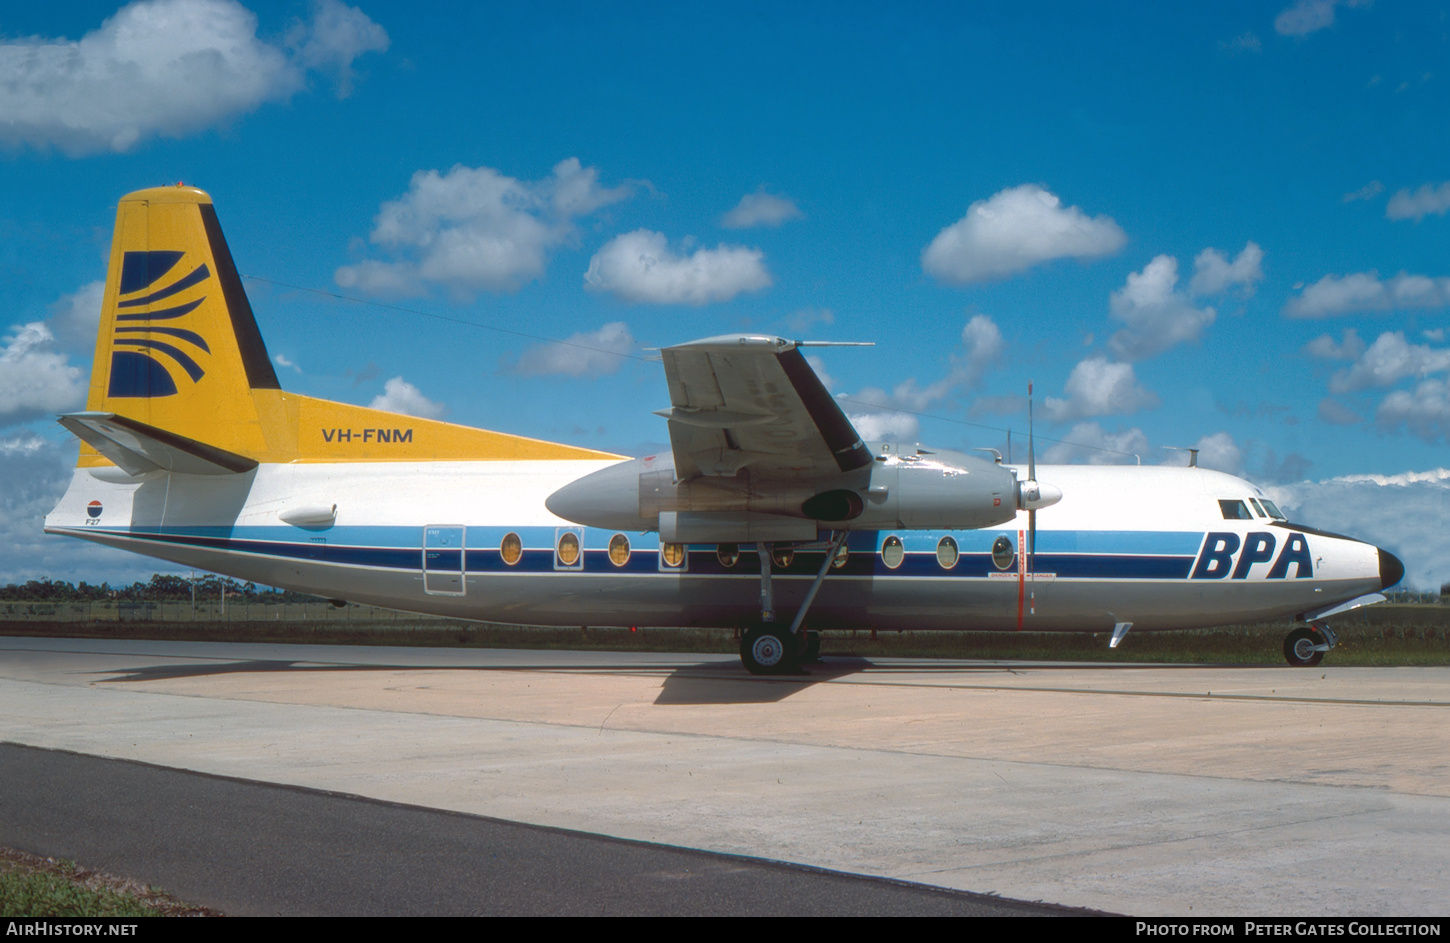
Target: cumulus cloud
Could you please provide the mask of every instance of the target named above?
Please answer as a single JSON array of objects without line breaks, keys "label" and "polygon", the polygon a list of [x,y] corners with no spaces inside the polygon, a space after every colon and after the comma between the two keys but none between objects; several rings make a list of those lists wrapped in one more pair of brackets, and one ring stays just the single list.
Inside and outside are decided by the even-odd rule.
[{"label": "cumulus cloud", "polygon": [[84,401],[85,392],[81,370],[69,364],[65,355],[53,349],[55,337],[45,323],[39,321],[11,327],[11,332],[4,340],[5,347],[0,352],[0,425],[9,425],[76,408]]},{"label": "cumulus cloud", "polygon": [[[1109,339],[1108,346],[1117,356],[1130,360],[1139,360],[1156,355],[1180,343],[1198,340],[1205,328],[1213,323],[1217,314],[1212,307],[1199,308],[1183,293],[1176,290],[1178,278],[1177,260],[1172,256],[1158,255],[1139,273],[1129,273],[1124,287],[1112,293],[1110,300],[1110,316],[1126,325]],[[1226,279],[1228,275],[1216,273],[1210,277]]]},{"label": "cumulus cloud", "polygon": [[1406,567],[1405,586],[1432,591],[1450,578],[1450,531],[1443,523],[1450,508],[1450,469],[1441,468],[1426,472],[1413,472],[1396,475],[1354,475],[1264,488],[1267,494],[1292,520],[1336,532],[1348,534],[1387,549],[1400,558]]},{"label": "cumulus cloud", "polygon": [[949,369],[942,378],[926,386],[920,386],[915,378],[910,378],[896,386],[890,393],[878,388],[866,388],[855,394],[844,398],[843,407],[864,438],[906,438],[916,435],[919,424],[912,413],[923,411],[953,393],[977,387],[988,372],[1000,363],[1006,347],[999,328],[989,316],[979,314],[971,317],[961,331],[961,346],[951,355]]},{"label": "cumulus cloud", "polygon": [[529,376],[543,375],[598,376],[615,373],[634,349],[635,342],[625,322],[615,322],[604,325],[598,331],[575,333],[565,341],[541,344],[525,350],[516,363],[508,368],[509,372]]},{"label": "cumulus cloud", "polygon": [[1402,332],[1384,332],[1371,345],[1362,351],[1348,369],[1336,373],[1330,380],[1329,389],[1335,393],[1353,392],[1376,387],[1389,387],[1408,377],[1424,377],[1450,368],[1450,349],[1408,343]]},{"label": "cumulus cloud", "polygon": [[1388,202],[1386,210],[1386,217],[1392,220],[1413,219],[1418,222],[1428,215],[1444,215],[1450,211],[1450,181],[1445,181],[1437,187],[1427,183],[1412,192],[1406,188],[1395,193]]},{"label": "cumulus cloud", "polygon": [[803,214],[790,198],[769,194],[762,185],[756,192],[742,197],[738,204],[722,218],[721,224],[726,228],[778,227],[787,221],[802,218]]},{"label": "cumulus cloud", "polygon": [[50,316],[46,322],[60,347],[90,349],[94,347],[99,324],[105,284],[102,279],[85,284],[75,292],[63,296],[50,307]]},{"label": "cumulus cloud", "polygon": [[1396,431],[1402,426],[1411,434],[1431,444],[1447,439],[1450,434],[1450,386],[1443,380],[1431,378],[1418,383],[1413,391],[1398,390],[1390,393],[1381,403],[1376,412],[1376,423],[1386,431]]},{"label": "cumulus cloud", "polygon": [[1049,464],[1136,464],[1150,448],[1146,435],[1137,427],[1112,433],[1107,432],[1096,422],[1085,422],[1073,425],[1063,440],[1054,442],[1043,453],[1043,462]]},{"label": "cumulus cloud", "polygon": [[52,146],[72,155],[109,151],[124,152],[154,135],[181,137],[253,110],[266,102],[286,99],[305,86],[307,69],[325,67],[347,82],[354,57],[387,48],[387,34],[363,14],[334,0],[319,0],[312,20],[294,31],[291,50],[259,40],[255,15],[234,0],[140,0],[125,7],[79,40],[28,38],[0,43],[0,143],[44,149]]},{"label": "cumulus cloud", "polygon": [[1363,417],[1334,399],[1326,397],[1320,401],[1317,411],[1318,417],[1322,420],[1335,425],[1353,425],[1363,421]]},{"label": "cumulus cloud", "polygon": [[1195,296],[1218,295],[1237,287],[1246,297],[1253,294],[1256,283],[1263,279],[1262,262],[1264,253],[1256,243],[1249,241],[1241,252],[1231,261],[1219,250],[1207,247],[1195,258],[1195,272],[1190,284],[1190,290]]},{"label": "cumulus cloud", "polygon": [[1354,329],[1349,329],[1344,332],[1342,342],[1336,343],[1330,335],[1322,335],[1305,345],[1304,352],[1317,359],[1338,360],[1354,360],[1362,355],[1366,347]]},{"label": "cumulus cloud", "polygon": [[1241,474],[1244,466],[1244,457],[1242,451],[1228,432],[1219,432],[1201,437],[1193,447],[1199,451],[1198,462],[1200,467],[1208,468],[1235,475]]},{"label": "cumulus cloud", "polygon": [[943,229],[922,252],[922,268],[938,280],[953,284],[966,284],[1003,278],[1056,258],[1098,258],[1115,252],[1127,242],[1125,232],[1108,216],[1090,217],[1077,206],[1064,208],[1059,197],[1036,185],[1026,184],[999,192],[988,199],[972,203],[963,218]]},{"label": "cumulus cloud", "polygon": [[447,408],[441,403],[435,402],[425,397],[417,387],[398,376],[386,381],[383,392],[371,401],[369,408],[427,419],[441,419],[447,414]]},{"label": "cumulus cloud", "polygon": [[1335,10],[1336,6],[1356,7],[1368,4],[1369,0],[1299,0],[1294,5],[1282,11],[1275,19],[1275,30],[1282,35],[1301,36],[1330,27],[1334,24],[1336,16]]},{"label": "cumulus cloud", "polygon": [[614,238],[595,254],[584,277],[586,286],[591,290],[610,294],[629,302],[656,304],[683,304],[695,306],[730,300],[742,293],[762,290],[772,285],[772,279],[764,264],[764,255],[759,249],[722,245],[712,249],[700,248],[689,254],[678,254],[670,249],[663,233],[641,229]]},{"label": "cumulus cloud", "polygon": [[1344,194],[1342,200],[1347,203],[1362,200],[1370,200],[1384,190],[1384,185],[1378,180],[1374,180],[1358,190]]},{"label": "cumulus cloud", "polygon": [[1051,421],[1068,421],[1085,416],[1134,412],[1146,405],[1156,404],[1156,397],[1139,386],[1132,374],[1131,365],[1111,363],[1104,358],[1096,357],[1079,363],[1070,376],[1066,388],[1069,399],[1047,397],[1044,404],[1044,415]]},{"label": "cumulus cloud", "polygon": [[1099,354],[1083,360],[1072,371],[1065,385],[1066,399],[1047,397],[1044,404],[1044,414],[1052,421],[1067,421],[1098,416],[1127,414],[1158,405],[1159,400],[1156,395],[1142,387],[1138,382],[1131,364],[1110,361]]},{"label": "cumulus cloud", "polygon": [[544,274],[552,250],[577,238],[575,220],[633,195],[633,183],[613,188],[600,187],[597,168],[582,166],[577,157],[558,162],[550,176],[540,181],[521,181],[488,167],[455,166],[444,175],[433,169],[414,173],[407,194],[381,205],[369,240],[395,257],[392,261],[369,260],[337,269],[335,279],[338,285],[371,294],[405,295],[421,293],[431,286],[445,287],[456,300],[469,300],[478,292],[512,292]]},{"label": "cumulus cloud", "polygon": [[1303,289],[1300,295],[1289,299],[1282,312],[1290,318],[1317,318],[1364,312],[1445,307],[1450,304],[1450,277],[1431,277],[1403,272],[1382,281],[1375,271],[1340,276],[1328,275]]},{"label": "cumulus cloud", "polygon": [[318,70],[332,75],[337,83],[339,97],[350,96],[353,86],[352,62],[366,52],[385,52],[391,43],[386,31],[359,10],[335,0],[314,0],[312,22],[296,26],[288,36],[288,43],[298,64],[304,68]]},{"label": "cumulus cloud", "polygon": [[1262,43],[1258,35],[1250,30],[1243,33],[1229,40],[1219,42],[1219,47],[1221,51],[1231,55],[1237,55],[1245,53],[1260,53],[1262,49]]},{"label": "cumulus cloud", "polygon": [[786,319],[786,324],[795,335],[799,337],[805,333],[818,323],[828,325],[833,324],[835,319],[833,313],[830,309],[804,308],[791,313]]}]

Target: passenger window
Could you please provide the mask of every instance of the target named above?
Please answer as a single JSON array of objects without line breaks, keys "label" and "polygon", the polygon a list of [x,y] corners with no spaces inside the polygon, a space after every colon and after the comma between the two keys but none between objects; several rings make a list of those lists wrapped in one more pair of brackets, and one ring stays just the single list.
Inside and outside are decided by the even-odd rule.
[{"label": "passenger window", "polygon": [[881,552],[883,563],[890,569],[897,569],[904,560],[904,545],[898,536],[892,535],[887,537],[883,543]]},{"label": "passenger window", "polygon": [[738,544],[720,544],[717,548],[717,558],[722,566],[729,568],[735,566],[739,559],[740,555]]},{"label": "passenger window", "polygon": [[522,553],[521,538],[515,533],[510,532],[503,537],[500,547],[501,557],[506,564],[512,566],[518,563],[521,558]]},{"label": "passenger window", "polygon": [[628,562],[630,555],[630,545],[627,537],[622,534],[615,534],[610,540],[608,551],[610,561],[617,567],[622,567]]},{"label": "passenger window", "polygon": [[1253,520],[1253,515],[1242,500],[1218,500],[1225,520]]},{"label": "passenger window", "polygon": [[943,536],[938,544],[936,554],[940,566],[944,569],[952,569],[957,563],[959,556],[958,546],[953,538],[949,536]]},{"label": "passenger window", "polygon": [[1015,554],[1011,540],[1005,536],[998,536],[994,542],[992,548],[992,558],[994,565],[1000,570],[1006,571],[1012,564]]}]

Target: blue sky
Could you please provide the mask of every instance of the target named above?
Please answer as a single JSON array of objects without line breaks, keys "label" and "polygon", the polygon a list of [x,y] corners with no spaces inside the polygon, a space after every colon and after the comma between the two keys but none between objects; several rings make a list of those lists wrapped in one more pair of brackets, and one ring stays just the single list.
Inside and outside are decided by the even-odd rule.
[{"label": "blue sky", "polygon": [[875,348],[818,351],[818,366],[863,432],[959,448],[1023,442],[1026,383],[1035,381],[1041,456],[1066,461],[1182,461],[1163,446],[1201,447],[1204,462],[1275,488],[1285,505],[1401,550],[1421,586],[1450,579],[1450,545],[1439,537],[1450,473],[1441,474],[1450,425],[1450,141],[1450,8],[1437,2],[1093,5],[597,4],[428,5],[157,0],[11,7],[0,16],[0,265],[9,303],[0,366],[0,473],[5,481],[0,581],[40,575],[121,579],[156,565],[35,535],[74,450],[51,416],[76,405],[87,373],[116,199],[129,190],[182,180],[210,191],[286,389],[631,454],[660,449],[667,391],[646,349],[741,329],[818,340],[875,341]]}]

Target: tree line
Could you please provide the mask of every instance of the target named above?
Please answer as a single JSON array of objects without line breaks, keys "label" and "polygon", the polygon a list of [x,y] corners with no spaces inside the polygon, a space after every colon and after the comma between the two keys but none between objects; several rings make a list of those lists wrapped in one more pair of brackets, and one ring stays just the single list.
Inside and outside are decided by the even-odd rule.
[{"label": "tree line", "polygon": [[[106,582],[97,585],[82,581],[76,584],[63,580],[31,580],[21,584],[12,583],[0,588],[0,601],[119,601],[146,602],[192,600],[193,580],[184,576],[154,574],[149,582],[137,581],[128,586],[112,586]],[[227,597],[237,597],[240,601],[270,603],[315,602],[316,596],[275,589],[212,574],[206,574],[195,578],[195,597],[198,601],[219,599],[224,589]]]}]

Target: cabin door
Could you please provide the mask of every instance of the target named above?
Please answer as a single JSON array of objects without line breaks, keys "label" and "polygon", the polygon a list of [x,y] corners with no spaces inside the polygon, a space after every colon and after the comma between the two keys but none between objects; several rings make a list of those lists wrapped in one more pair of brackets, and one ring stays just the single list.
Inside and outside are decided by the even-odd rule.
[{"label": "cabin door", "polygon": [[464,526],[431,525],[424,528],[423,567],[425,592],[429,594],[454,595],[465,595],[464,568],[465,564],[464,543],[465,530]]}]

